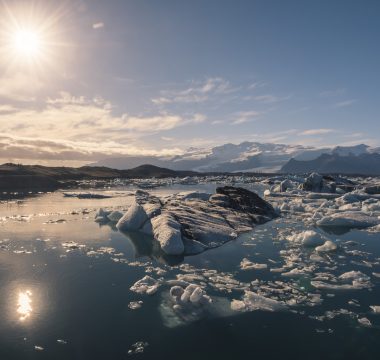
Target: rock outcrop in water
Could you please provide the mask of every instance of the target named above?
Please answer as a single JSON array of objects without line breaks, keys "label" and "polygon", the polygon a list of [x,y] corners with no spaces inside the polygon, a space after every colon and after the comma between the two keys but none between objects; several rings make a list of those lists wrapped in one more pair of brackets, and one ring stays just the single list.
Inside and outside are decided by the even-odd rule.
[{"label": "rock outcrop in water", "polygon": [[193,192],[180,193],[162,199],[140,190],[136,191],[135,201],[121,219],[117,222],[116,227],[123,232],[136,231],[153,236],[159,243],[162,251],[168,255],[187,255],[200,253],[208,249],[216,247],[236,238],[240,234],[251,230],[255,225],[264,223],[278,216],[273,207],[267,202],[251,191],[241,188],[226,186],[217,188],[216,194]]}]

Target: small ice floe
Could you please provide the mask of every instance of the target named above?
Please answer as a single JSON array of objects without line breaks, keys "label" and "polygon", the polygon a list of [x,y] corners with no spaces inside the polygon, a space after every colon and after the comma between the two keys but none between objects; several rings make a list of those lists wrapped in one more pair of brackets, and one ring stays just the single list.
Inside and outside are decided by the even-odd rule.
[{"label": "small ice floe", "polygon": [[373,272],[372,275],[377,278],[380,278],[380,273]]},{"label": "small ice floe", "polygon": [[268,265],[266,264],[254,263],[250,261],[246,258],[243,258],[240,264],[240,268],[243,270],[251,270],[253,269],[258,270],[267,269],[268,267]]},{"label": "small ice floe", "polygon": [[113,211],[107,215],[108,220],[111,222],[116,223],[123,217],[123,213],[119,211]]},{"label": "small ice floe", "polygon": [[194,284],[189,284],[185,289],[180,286],[173,286],[170,290],[170,295],[175,304],[176,309],[179,309],[184,306],[188,304],[197,305],[205,305],[211,303],[212,301],[211,299],[201,287]]},{"label": "small ice floe", "polygon": [[44,347],[37,345],[35,345],[34,348],[36,351],[43,351],[44,349]]},{"label": "small ice floe", "polygon": [[271,312],[276,311],[283,311],[287,309],[286,305],[282,302],[274,299],[268,298],[251,291],[246,291],[244,296],[242,300],[232,300],[231,305],[231,309],[237,311],[252,311],[256,310],[271,311]]},{"label": "small ice floe", "polygon": [[104,194],[96,193],[70,193],[67,192],[63,193],[64,197],[75,197],[79,199],[102,199],[113,198],[111,197],[113,196]]},{"label": "small ice floe", "polygon": [[319,246],[324,244],[327,239],[326,237],[320,234],[313,230],[307,230],[292,235],[287,237],[287,240],[293,242],[302,244],[303,246],[310,247],[314,247]]},{"label": "small ice floe", "polygon": [[160,267],[147,266],[145,269],[145,272],[148,273],[154,273],[159,276],[165,275],[168,272]]},{"label": "small ice floe", "polygon": [[218,307],[215,307],[214,301],[210,298],[202,287],[196,284],[191,284],[182,286],[176,285],[171,287],[169,294],[164,293],[162,296],[163,301],[160,306],[160,310],[165,326],[173,328],[179,326],[198,320],[207,315],[215,315],[220,316],[220,314],[225,312],[221,309],[227,307],[220,302],[218,302]]},{"label": "small ice floe", "polygon": [[101,223],[110,221],[107,216],[111,214],[111,211],[107,210],[103,210],[105,209],[101,208],[96,212],[95,217],[95,222]]},{"label": "small ice floe", "polygon": [[49,220],[46,222],[43,223],[45,224],[55,224],[66,223],[66,219],[59,219],[55,220]]},{"label": "small ice floe", "polygon": [[57,343],[64,345],[67,344],[67,341],[62,339],[57,339]]},{"label": "small ice floe", "polygon": [[364,317],[362,318],[358,318],[358,323],[363,326],[367,327],[371,327],[372,325],[372,324],[368,318]]},{"label": "small ice floe", "polygon": [[151,277],[147,275],[141,279],[136,282],[131,288],[130,286],[130,290],[137,293],[142,294],[152,295],[156,293],[160,285],[158,281]]},{"label": "small ice floe", "polygon": [[284,277],[294,278],[295,277],[303,277],[307,275],[311,272],[311,270],[306,268],[298,269],[299,268],[295,268],[287,272],[283,272],[281,275]]},{"label": "small ice floe", "polygon": [[323,290],[332,290],[330,291],[339,290],[353,290],[368,289],[373,286],[371,282],[369,277],[365,274],[359,271],[351,271],[345,273],[341,275],[336,279],[332,279],[332,281],[328,283],[324,281],[316,280],[311,280],[311,285],[318,289]]},{"label": "small ice floe", "polygon": [[323,245],[319,246],[316,247],[315,250],[320,253],[323,253],[332,252],[336,251],[338,247],[337,246],[335,243],[330,240],[327,240]]},{"label": "small ice floe", "polygon": [[138,309],[142,307],[143,301],[132,301],[128,304],[128,308],[132,310],[134,310]]},{"label": "small ice floe", "polygon": [[70,242],[66,242],[62,243],[62,246],[70,251],[71,250],[75,250],[83,248],[85,248],[85,245],[81,244],[79,244],[73,241],[68,241]]},{"label": "small ice floe", "polygon": [[380,306],[377,306],[374,305],[370,306],[370,307],[373,313],[378,314],[380,314]]},{"label": "small ice floe", "polygon": [[18,254],[32,254],[32,251],[27,250],[23,249],[25,250],[14,250],[13,253]]},{"label": "small ice floe", "polygon": [[355,228],[366,228],[375,226],[380,224],[380,219],[374,216],[370,216],[369,214],[358,211],[348,211],[346,212],[342,212],[334,213],[330,215],[323,217],[321,220],[317,221],[317,225],[321,227],[332,227]]},{"label": "small ice floe", "polygon": [[128,355],[138,354],[139,353],[143,353],[145,349],[149,344],[147,342],[139,341],[132,345],[130,350],[128,350]]},{"label": "small ice floe", "polygon": [[107,254],[116,256],[118,254],[113,254],[115,253],[115,249],[111,247],[99,247],[101,248],[97,249],[97,252],[103,254]]}]

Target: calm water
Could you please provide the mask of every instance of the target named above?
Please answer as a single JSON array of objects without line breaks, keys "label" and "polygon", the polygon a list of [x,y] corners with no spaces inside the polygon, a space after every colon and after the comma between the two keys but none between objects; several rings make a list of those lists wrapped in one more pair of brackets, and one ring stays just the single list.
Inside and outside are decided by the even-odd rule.
[{"label": "calm water", "polygon": [[[169,310],[164,307],[169,287],[161,286],[154,296],[136,294],[129,289],[138,280],[147,274],[155,278],[174,279],[185,268],[169,266],[151,250],[150,240],[135,234],[122,234],[108,226],[101,226],[93,221],[95,212],[100,207],[126,209],[133,198],[128,192],[122,191],[108,199],[88,200],[64,197],[60,192],[42,195],[17,201],[4,201],[0,206],[0,359],[116,359],[138,358],[145,359],[244,359],[345,359],[349,358],[380,359],[380,315],[371,313],[369,306],[380,305],[380,278],[371,277],[372,289],[331,292],[311,290],[309,277],[289,279],[267,269],[242,271],[239,266],[242,259],[247,258],[253,262],[279,267],[284,262],[279,253],[288,246],[278,238],[282,231],[303,230],[303,223],[299,220],[282,218],[257,228],[254,232],[224,246],[196,256],[174,260],[198,269],[210,269],[229,274],[239,281],[248,283],[257,279],[267,282],[276,280],[289,283],[300,291],[322,294],[323,303],[315,306],[294,306],[290,311],[278,312],[257,311],[240,313],[231,311],[229,304],[232,299],[242,299],[242,291],[221,292],[210,286],[206,292],[215,299],[213,310],[195,319],[176,322]],[[350,239],[358,243],[353,249],[360,250],[360,256],[350,258],[343,252],[332,255],[334,265],[326,265],[322,270],[335,274],[357,269],[368,275],[380,272],[380,234],[354,230],[341,235],[334,235],[334,239],[343,246]],[[140,341],[148,343],[143,353],[128,355],[132,345]],[[348,309],[352,314],[320,318],[326,311]],[[355,317],[367,317],[372,323],[371,327],[361,326]],[[132,301],[144,301],[141,308],[133,310],[127,306]],[[183,188],[156,190],[161,194],[184,189]],[[198,188],[213,191],[215,185],[206,185]],[[164,273],[151,272],[151,266],[162,269]]]}]

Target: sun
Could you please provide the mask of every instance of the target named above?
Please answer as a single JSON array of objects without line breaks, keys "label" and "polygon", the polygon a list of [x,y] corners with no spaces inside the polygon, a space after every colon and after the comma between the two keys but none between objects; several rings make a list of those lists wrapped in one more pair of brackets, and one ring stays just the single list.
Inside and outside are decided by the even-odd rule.
[{"label": "sun", "polygon": [[18,56],[24,57],[30,60],[36,60],[42,54],[43,50],[43,43],[41,35],[38,32],[31,29],[22,29],[15,31],[12,35],[11,42],[11,46],[13,50],[15,55]]},{"label": "sun", "polygon": [[17,3],[9,0],[0,0],[0,66],[6,67],[7,72],[31,71],[45,74],[52,68],[57,69],[61,66],[67,54],[66,50],[70,48],[70,44],[66,42],[64,33],[65,29],[64,24],[64,20],[72,13],[72,9],[64,0],[60,6],[53,6],[54,2],[48,2],[44,0],[30,0]]}]

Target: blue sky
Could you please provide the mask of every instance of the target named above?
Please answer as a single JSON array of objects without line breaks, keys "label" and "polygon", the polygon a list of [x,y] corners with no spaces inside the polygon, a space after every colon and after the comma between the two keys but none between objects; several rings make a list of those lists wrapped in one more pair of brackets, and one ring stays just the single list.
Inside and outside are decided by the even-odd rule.
[{"label": "blue sky", "polygon": [[[190,146],[203,147],[230,142],[253,141],[304,144],[316,147],[363,143],[380,146],[380,121],[377,109],[380,98],[380,45],[379,1],[322,0],[318,1],[298,0],[133,0],[13,1],[5,0],[1,13],[0,108],[0,159],[57,162],[85,162],[108,156],[131,154],[177,154]],[[20,28],[38,32],[41,48],[31,61],[25,61],[25,50],[12,51],[12,34]]]}]

